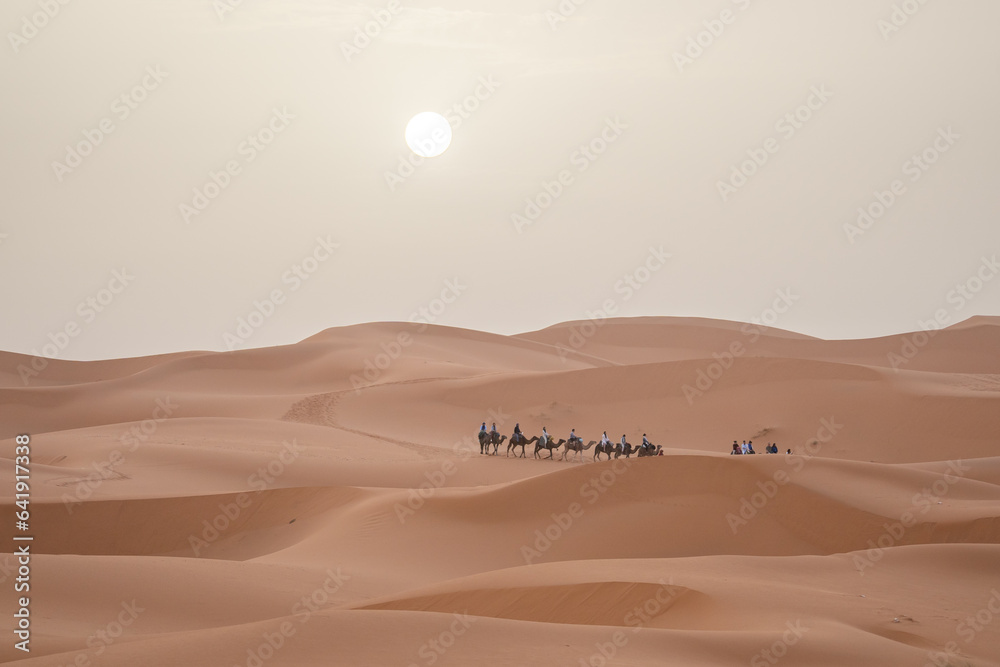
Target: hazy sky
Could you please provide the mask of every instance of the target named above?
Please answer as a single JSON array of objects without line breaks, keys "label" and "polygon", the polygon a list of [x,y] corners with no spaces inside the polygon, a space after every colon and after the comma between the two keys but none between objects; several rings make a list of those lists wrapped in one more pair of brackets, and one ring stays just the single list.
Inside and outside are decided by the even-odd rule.
[{"label": "hazy sky", "polygon": [[[1000,253],[1000,39],[1000,4],[992,0],[824,0],[507,0],[502,2],[202,0],[6,0],[0,9],[2,109],[0,253],[0,349],[37,352],[67,328],[76,333],[57,357],[88,359],[191,349],[228,349],[227,331],[241,348],[294,342],[330,326],[409,318],[423,308],[438,323],[510,334],[583,318],[610,300],[619,316],[672,315],[752,320],[786,295],[774,325],[826,338],[864,337],[912,330],[942,309],[952,324],[975,314],[1000,314],[1000,267],[984,262]],[[403,132],[409,118],[428,109],[448,115],[455,135],[450,150],[411,169]],[[236,324],[259,307],[266,312],[239,334]],[[876,214],[859,226],[859,207]]]}]

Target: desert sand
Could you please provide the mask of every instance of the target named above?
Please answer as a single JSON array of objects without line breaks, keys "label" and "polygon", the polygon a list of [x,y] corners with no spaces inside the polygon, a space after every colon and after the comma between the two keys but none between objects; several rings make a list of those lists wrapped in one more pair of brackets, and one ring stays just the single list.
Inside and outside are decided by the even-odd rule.
[{"label": "desert sand", "polygon": [[[14,479],[14,436],[31,434],[31,653],[15,650],[12,627],[14,556],[0,556],[5,601],[2,661],[25,666],[75,666],[584,665],[922,665],[981,666],[1000,664],[1000,318],[976,318],[946,329],[867,340],[831,341],[738,323],[694,319],[648,318],[568,323],[514,337],[418,324],[382,323],[332,329],[290,346],[223,353],[198,352],[96,362],[54,361],[29,376],[30,356],[0,353],[0,430],[3,476]],[[572,427],[588,442],[607,434],[636,444],[646,432],[665,456],[594,462],[592,449],[571,460],[506,457],[482,455],[474,434],[484,420],[509,436],[517,421],[527,434],[566,438]],[[13,485],[5,482],[2,537],[9,546],[15,533]],[[729,456],[732,440],[753,439],[758,456]],[[781,454],[761,454],[774,441]]]}]

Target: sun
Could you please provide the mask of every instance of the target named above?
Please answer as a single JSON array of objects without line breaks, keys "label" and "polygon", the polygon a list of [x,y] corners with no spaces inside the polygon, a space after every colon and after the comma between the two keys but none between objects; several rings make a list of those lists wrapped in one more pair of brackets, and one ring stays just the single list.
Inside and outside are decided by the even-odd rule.
[{"label": "sun", "polygon": [[405,132],[406,143],[415,154],[425,158],[439,156],[449,147],[452,139],[452,129],[450,124],[444,116],[435,112],[423,112],[416,115],[408,122]]}]

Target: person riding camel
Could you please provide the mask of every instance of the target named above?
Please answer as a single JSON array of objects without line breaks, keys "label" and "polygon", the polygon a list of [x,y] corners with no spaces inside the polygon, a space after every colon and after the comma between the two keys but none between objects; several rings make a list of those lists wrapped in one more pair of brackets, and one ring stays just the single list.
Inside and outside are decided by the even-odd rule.
[{"label": "person riding camel", "polygon": [[491,432],[491,436],[492,434],[496,434],[498,433],[497,428],[495,423],[493,423],[492,425]]},{"label": "person riding camel", "polygon": [[543,447],[547,445],[551,439],[551,436],[547,433],[547,429],[543,425],[541,443]]},{"label": "person riding camel", "polygon": [[644,449],[648,449],[653,447],[652,443],[648,442],[647,436],[644,432],[642,439],[642,446]]},{"label": "person riding camel", "polygon": [[611,444],[607,434],[605,430],[602,436],[601,444],[604,446],[608,446]]},{"label": "person riding camel", "polygon": [[579,438],[575,433],[575,428],[570,430],[572,431],[571,432],[569,436],[568,441],[569,443],[580,442],[582,443],[582,439]]},{"label": "person riding camel", "polygon": [[628,444],[626,439],[626,435],[624,433],[623,435],[620,442],[620,443],[623,449],[624,450]]},{"label": "person riding camel", "polygon": [[520,423],[516,423],[514,429],[514,435],[517,436],[521,436],[522,434],[519,424]]}]

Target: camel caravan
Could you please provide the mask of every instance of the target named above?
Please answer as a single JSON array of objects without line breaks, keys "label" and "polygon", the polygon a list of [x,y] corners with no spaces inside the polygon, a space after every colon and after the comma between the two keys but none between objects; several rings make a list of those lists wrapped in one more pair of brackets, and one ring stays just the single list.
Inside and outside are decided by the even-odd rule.
[{"label": "camel caravan", "polygon": [[[578,455],[578,460],[583,461],[584,452],[594,448],[593,461],[599,461],[602,454],[607,456],[607,460],[623,457],[630,458],[633,454],[638,457],[663,456],[662,446],[652,444],[643,433],[643,443],[635,446],[628,442],[624,434],[619,442],[611,442],[604,431],[601,440],[592,440],[585,445],[572,428],[568,439],[554,439],[543,426],[541,435],[528,437],[521,431],[519,423],[515,425],[513,434],[509,437],[499,434],[495,423],[489,431],[483,421],[478,433],[481,455],[498,455],[500,445],[507,441],[506,456],[510,457],[512,452],[515,457],[526,458],[526,447],[534,443],[534,458],[545,458],[554,459],[554,454],[562,448],[561,460],[565,460],[574,454]],[[546,451],[550,454],[547,458],[543,456]],[[520,454],[516,451],[520,448]]]}]

